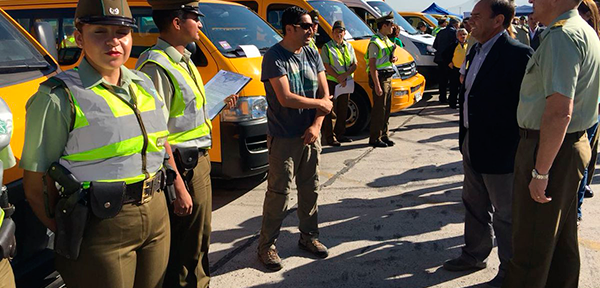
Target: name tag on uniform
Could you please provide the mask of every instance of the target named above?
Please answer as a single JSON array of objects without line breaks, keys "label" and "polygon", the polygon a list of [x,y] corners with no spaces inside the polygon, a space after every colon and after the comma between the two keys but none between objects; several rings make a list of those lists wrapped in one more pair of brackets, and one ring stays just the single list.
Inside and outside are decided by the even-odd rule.
[{"label": "name tag on uniform", "polygon": [[168,137],[166,136],[162,137],[157,138],[157,139],[156,143],[157,147],[164,147]]}]

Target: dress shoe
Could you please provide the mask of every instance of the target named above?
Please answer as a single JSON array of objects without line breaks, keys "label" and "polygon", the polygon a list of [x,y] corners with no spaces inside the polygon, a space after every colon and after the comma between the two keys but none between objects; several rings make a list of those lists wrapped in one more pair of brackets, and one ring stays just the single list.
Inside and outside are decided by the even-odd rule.
[{"label": "dress shoe", "polygon": [[339,141],[335,140],[332,141],[327,144],[330,146],[336,147],[340,147],[341,145],[341,143]]},{"label": "dress shoe", "polygon": [[395,145],[395,142],[394,142],[388,138],[383,138],[381,141],[385,143],[386,145],[390,147]]},{"label": "dress shoe", "polygon": [[388,145],[384,142],[380,140],[377,140],[379,141],[373,143],[369,143],[369,145],[373,147],[384,148],[388,147]]},{"label": "dress shoe", "polygon": [[457,271],[478,270],[483,269],[487,267],[487,265],[485,262],[473,263],[468,261],[464,258],[462,256],[457,258],[446,261],[443,265],[443,269],[450,271]]},{"label": "dress shoe", "polygon": [[586,185],[585,187],[584,198],[592,198],[594,196],[594,192],[592,190],[590,186]]},{"label": "dress shoe", "polygon": [[344,136],[339,136],[341,137],[337,137],[337,140],[342,143],[348,143],[353,141],[353,140],[349,138]]}]

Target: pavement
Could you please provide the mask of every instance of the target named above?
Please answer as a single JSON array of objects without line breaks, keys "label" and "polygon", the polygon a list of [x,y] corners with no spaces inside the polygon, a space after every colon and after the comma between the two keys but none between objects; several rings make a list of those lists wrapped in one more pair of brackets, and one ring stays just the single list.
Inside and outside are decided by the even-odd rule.
[{"label": "pavement", "polygon": [[[463,175],[462,158],[458,148],[458,111],[438,104],[436,95],[426,94],[423,100],[410,108],[394,114],[390,120],[391,139],[397,143],[393,148],[372,148],[367,145],[368,133],[352,137],[356,141],[337,147],[325,147],[321,156],[320,175],[322,188],[319,197],[320,240],[329,248],[330,256],[319,260],[297,246],[299,235],[296,211],[297,195],[295,190],[290,194],[289,211],[283,223],[277,246],[285,268],[276,272],[267,271],[259,261],[256,253],[266,182],[262,176],[232,181],[213,180],[213,210],[210,260],[212,276],[211,287],[332,287],[486,287],[485,283],[496,275],[499,262],[496,247],[488,259],[488,268],[474,272],[448,272],[441,268],[443,261],[459,256],[463,242],[464,207],[461,200]],[[583,220],[579,232],[581,262],[580,287],[600,288],[597,280],[600,275],[600,226],[598,202],[600,196],[585,200],[583,207]],[[595,174],[593,182],[600,183],[600,174]],[[600,192],[600,185],[594,184],[591,189]]]}]

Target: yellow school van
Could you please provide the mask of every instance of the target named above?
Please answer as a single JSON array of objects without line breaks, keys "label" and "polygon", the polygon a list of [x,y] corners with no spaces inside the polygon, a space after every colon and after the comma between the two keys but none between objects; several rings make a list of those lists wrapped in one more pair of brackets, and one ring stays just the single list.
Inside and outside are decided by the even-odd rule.
[{"label": "yellow school van", "polygon": [[[55,61],[56,53],[53,39],[48,39],[47,35],[51,34],[50,26],[39,23],[32,26],[33,30],[42,43],[51,43],[45,48],[41,45],[2,9],[0,9],[0,96],[8,105],[11,110],[13,118],[13,134],[11,140],[11,147],[18,162],[21,157],[24,139],[25,119],[25,107],[28,100],[38,89],[40,84],[57,73],[60,69]],[[23,170],[18,168],[18,163],[14,168],[4,171],[3,180],[8,189],[8,201],[16,207],[14,213],[11,217],[16,224],[17,255],[11,262],[18,287],[44,287],[61,284],[53,266],[53,251],[49,249],[52,237],[50,232],[46,229],[32,212],[24,196],[22,182]]]},{"label": "yellow school van", "polygon": [[[347,133],[357,133],[365,128],[370,120],[370,111],[373,103],[372,98],[373,93],[368,84],[368,76],[366,72],[367,63],[364,58],[370,39],[374,33],[359,17],[340,1],[332,0],[227,0],[243,4],[255,11],[264,19],[276,28],[281,31],[280,21],[283,10],[291,6],[297,6],[309,11],[316,9],[320,12],[320,22],[316,44],[320,48],[331,39],[333,23],[338,20],[344,21],[347,30],[346,38],[353,47],[358,61],[355,76],[355,91],[350,97],[347,124]],[[398,59],[395,64],[400,72],[400,76],[393,79],[392,84],[393,93],[392,102],[392,112],[396,112],[411,106],[422,98],[425,85],[425,78],[417,72],[417,68],[414,59],[408,52],[401,48],[396,48],[395,55]]]},{"label": "yellow school van", "polygon": [[[239,4],[214,0],[200,2],[199,8],[206,16],[201,19],[203,26],[200,35],[200,40],[187,47],[192,53],[191,58],[198,68],[206,84],[219,70],[232,71],[252,78],[251,82],[241,91],[237,107],[232,110],[225,110],[213,120],[213,145],[209,152],[212,163],[212,176],[222,178],[240,178],[265,173],[268,169],[266,137],[267,128],[266,121],[267,104],[264,87],[260,80],[262,57],[267,50],[282,39],[275,29],[245,6]],[[7,0],[0,0],[0,5],[27,30],[35,22],[44,22],[52,24],[58,55],[58,62],[63,69],[68,69],[77,65],[81,58],[81,50],[72,44],[72,33],[74,29],[74,14],[77,0],[23,0],[19,1]],[[128,0],[132,13],[138,27],[133,32],[133,50],[126,66],[133,69],[140,54],[155,44],[158,36],[158,30],[153,22],[151,9],[146,0]]]}]

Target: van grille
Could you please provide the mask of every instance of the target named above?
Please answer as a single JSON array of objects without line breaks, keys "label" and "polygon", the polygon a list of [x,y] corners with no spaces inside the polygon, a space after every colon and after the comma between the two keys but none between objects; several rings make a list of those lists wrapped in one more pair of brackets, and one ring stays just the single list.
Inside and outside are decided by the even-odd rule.
[{"label": "van grille", "polygon": [[400,78],[403,80],[409,79],[417,74],[417,70],[416,63],[413,61],[408,63],[400,65],[397,65],[398,70],[400,74]]}]

